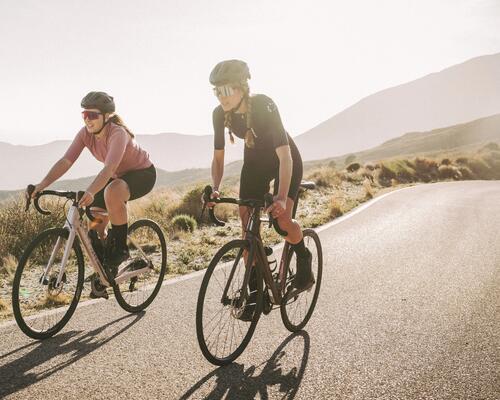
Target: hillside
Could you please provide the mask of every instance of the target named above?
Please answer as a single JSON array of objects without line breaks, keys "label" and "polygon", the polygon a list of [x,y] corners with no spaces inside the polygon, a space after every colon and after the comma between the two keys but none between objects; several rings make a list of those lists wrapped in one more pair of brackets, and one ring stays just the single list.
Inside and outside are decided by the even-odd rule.
[{"label": "hillside", "polygon": [[368,149],[381,144],[406,132],[417,132],[427,131],[435,128],[463,123],[498,113],[500,109],[500,53],[475,58],[405,84],[384,90],[367,97],[308,131],[296,137],[296,142],[305,160],[315,160]]},{"label": "hillside", "polygon": [[[356,161],[368,162],[397,157],[423,155],[461,150],[465,151],[472,150],[488,142],[500,142],[500,113],[491,116],[475,120],[470,122],[432,130],[425,132],[410,132],[382,144],[371,149],[355,153],[345,154],[337,157],[311,161],[306,161],[303,166],[307,172],[321,164],[333,162],[340,168],[344,166],[345,160],[348,155],[353,155]],[[173,188],[186,186],[195,183],[206,183],[211,181],[210,168],[199,168],[173,172],[169,172],[159,169],[157,179],[156,188]],[[63,190],[81,190],[89,186],[92,176],[75,180],[63,180],[55,183],[51,188]],[[224,183],[234,183],[238,178],[242,163],[240,160],[226,165]],[[19,191],[0,191],[0,200],[7,198]]]}]

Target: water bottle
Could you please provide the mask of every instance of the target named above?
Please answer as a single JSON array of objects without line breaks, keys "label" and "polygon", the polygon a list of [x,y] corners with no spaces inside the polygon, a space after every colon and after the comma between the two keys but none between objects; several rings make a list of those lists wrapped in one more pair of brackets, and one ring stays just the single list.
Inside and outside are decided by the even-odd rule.
[{"label": "water bottle", "polygon": [[276,269],[277,265],[277,261],[273,253],[273,249],[271,247],[265,246],[264,248],[267,259],[271,272],[274,272]]}]

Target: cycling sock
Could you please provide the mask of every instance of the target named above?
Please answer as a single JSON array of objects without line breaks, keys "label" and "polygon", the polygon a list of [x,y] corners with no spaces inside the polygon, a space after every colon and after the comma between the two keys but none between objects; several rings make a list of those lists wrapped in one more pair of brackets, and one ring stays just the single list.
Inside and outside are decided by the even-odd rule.
[{"label": "cycling sock", "polygon": [[113,225],[112,223],[112,234],[114,238],[116,241],[116,246],[119,248],[126,248],[127,237],[128,229],[128,223],[121,225]]},{"label": "cycling sock", "polygon": [[301,241],[295,244],[292,244],[291,246],[296,253],[298,257],[299,257],[303,258],[308,256],[308,253],[304,243],[304,242],[303,238]]}]

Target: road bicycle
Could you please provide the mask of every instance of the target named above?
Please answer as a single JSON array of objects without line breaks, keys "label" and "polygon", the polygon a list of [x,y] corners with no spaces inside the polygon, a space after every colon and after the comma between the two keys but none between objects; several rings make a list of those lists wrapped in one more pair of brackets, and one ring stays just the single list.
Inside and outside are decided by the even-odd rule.
[{"label": "road bicycle", "polygon": [[[267,218],[261,216],[262,208],[266,209],[273,201],[272,194],[267,194],[263,200],[227,198],[210,199],[212,187],[206,186],[204,193],[204,201],[218,204],[226,203],[249,207],[250,212],[248,222],[245,228],[244,239],[231,241],[220,248],[211,261],[205,274],[199,291],[196,314],[196,325],[197,337],[201,351],[208,361],[216,365],[227,365],[239,357],[249,343],[261,314],[269,314],[275,307],[280,309],[282,320],[286,328],[293,332],[303,329],[311,317],[317,301],[321,285],[323,262],[321,242],[316,232],[311,229],[305,229],[303,233],[306,246],[312,254],[312,271],[315,279],[309,286],[301,290],[295,289],[293,283],[296,270],[294,259],[294,252],[289,243],[285,241],[279,265],[272,258],[272,249],[264,245],[260,235],[260,222],[269,222],[281,236],[287,236],[287,232],[281,230],[276,220],[269,214]],[[213,207],[208,210],[210,218],[217,226],[224,226],[223,222],[216,219]],[[303,182],[300,186],[300,191],[316,189],[313,182]],[[295,217],[299,198],[297,194],[292,215]]]},{"label": "road bicycle", "polygon": [[[117,267],[111,268],[106,264],[105,256],[96,253],[93,243],[98,239],[95,231],[89,229],[96,220],[88,206],[84,209],[78,206],[78,201],[83,192],[45,190],[37,193],[33,200],[35,209],[42,214],[49,216],[50,212],[39,205],[40,197],[49,195],[67,199],[71,204],[66,214],[66,220],[63,227],[50,228],[37,235],[28,245],[19,261],[13,282],[12,303],[15,319],[21,330],[28,336],[35,339],[45,339],[54,335],[64,327],[74,313],[80,298],[84,284],[85,260],[92,266],[93,272],[86,280],[90,280],[93,293],[98,293],[102,297],[107,297],[107,288],[111,287],[118,303],[124,310],[134,313],[144,310],[154,300],[160,289],[166,272],[167,250],[165,238],[161,229],[154,221],[146,219],[137,220],[129,226],[127,242],[131,256]],[[31,195],[26,200],[26,212],[31,204]],[[30,185],[27,190],[29,194],[33,193],[34,186]],[[85,215],[88,219],[87,224],[82,223]]]}]

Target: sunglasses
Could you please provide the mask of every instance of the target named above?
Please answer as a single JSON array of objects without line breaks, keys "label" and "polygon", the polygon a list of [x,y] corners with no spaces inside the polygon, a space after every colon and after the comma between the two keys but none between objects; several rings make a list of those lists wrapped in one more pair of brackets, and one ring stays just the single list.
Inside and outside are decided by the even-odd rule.
[{"label": "sunglasses", "polygon": [[232,96],[235,92],[234,88],[232,86],[228,85],[224,85],[222,86],[218,86],[213,88],[214,93],[216,97],[223,97]]},{"label": "sunglasses", "polygon": [[103,115],[103,114],[99,112],[89,111],[82,111],[82,117],[83,119],[96,120],[101,116],[99,115]]}]

